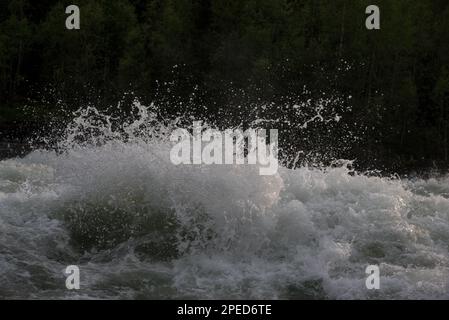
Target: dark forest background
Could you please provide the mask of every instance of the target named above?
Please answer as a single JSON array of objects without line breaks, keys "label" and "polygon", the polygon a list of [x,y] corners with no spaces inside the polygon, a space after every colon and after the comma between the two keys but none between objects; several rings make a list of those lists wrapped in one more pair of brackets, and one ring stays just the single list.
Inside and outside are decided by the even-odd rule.
[{"label": "dark forest background", "polygon": [[[36,128],[42,127],[63,104],[65,111],[91,103],[101,109],[122,99],[125,93],[139,97],[145,104],[154,101],[166,106],[167,112],[183,109],[185,105],[207,106],[207,116],[246,117],[243,111],[262,104],[278,106],[324,95],[338,97],[344,122],[332,132],[323,128],[297,143],[300,149],[319,145],[333,155],[357,160],[361,167],[406,170],[428,167],[446,168],[449,161],[449,2],[445,0],[257,0],[79,0],[73,1],[41,0],[0,0],[0,140],[22,140]],[[70,31],[65,28],[65,7],[74,3],[81,8],[81,30]],[[379,5],[381,12],[381,30],[367,30],[365,26],[365,8],[371,4]],[[290,132],[291,142],[299,137],[299,133]],[[25,106],[33,106],[33,113],[26,112]],[[344,138],[348,132],[359,139]]]}]

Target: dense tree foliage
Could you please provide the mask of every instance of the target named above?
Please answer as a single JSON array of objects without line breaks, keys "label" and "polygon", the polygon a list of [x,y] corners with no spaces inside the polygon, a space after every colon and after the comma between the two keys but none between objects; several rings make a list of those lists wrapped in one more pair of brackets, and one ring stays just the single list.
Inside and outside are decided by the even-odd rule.
[{"label": "dense tree foliage", "polygon": [[[351,105],[344,117],[347,126],[353,125],[363,131],[364,138],[344,156],[372,160],[376,158],[408,165],[433,162],[448,164],[449,88],[449,3],[445,0],[378,0],[374,3],[381,8],[381,30],[369,31],[365,28],[365,8],[372,3],[364,0],[116,0],[75,0],[81,9],[81,30],[70,31],[65,28],[65,7],[74,1],[40,0],[5,0],[0,3],[0,124],[20,118],[19,107],[32,101],[51,108],[58,100],[75,109],[87,102],[105,106],[118,100],[126,92],[132,92],[146,101],[157,99],[187,100],[191,103],[210,105],[209,112],[214,112],[213,106],[226,106],[232,118],[235,106],[267,103],[282,104],[302,99],[306,87],[310,96],[325,94],[343,97],[343,104]],[[168,82],[170,90],[169,95],[164,87]]]}]

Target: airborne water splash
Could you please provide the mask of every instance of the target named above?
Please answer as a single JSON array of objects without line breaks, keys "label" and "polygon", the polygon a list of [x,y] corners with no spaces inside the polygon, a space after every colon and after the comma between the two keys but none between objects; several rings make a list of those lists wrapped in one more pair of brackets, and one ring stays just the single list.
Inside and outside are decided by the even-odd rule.
[{"label": "airborne water splash", "polygon": [[[403,180],[372,177],[352,172],[347,165],[317,169],[301,167],[294,170],[282,167],[275,176],[259,176],[257,166],[204,166],[174,166],[170,161],[169,133],[177,124],[161,125],[147,108],[139,107],[139,117],[115,129],[110,119],[92,108],[85,109],[67,130],[56,151],[36,150],[25,157],[0,162],[0,298],[176,298],[277,299],[449,298],[449,178]],[[81,272],[81,290],[73,292],[66,289],[63,271],[67,265],[79,265]],[[368,291],[365,286],[365,267],[372,264],[380,265],[382,290]]]}]

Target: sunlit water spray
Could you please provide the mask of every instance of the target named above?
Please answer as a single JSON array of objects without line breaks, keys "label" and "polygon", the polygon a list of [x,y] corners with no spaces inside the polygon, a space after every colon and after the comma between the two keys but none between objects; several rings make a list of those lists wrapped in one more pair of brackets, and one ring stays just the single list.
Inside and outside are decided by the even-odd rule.
[{"label": "sunlit water spray", "polygon": [[[137,104],[137,118],[117,125],[116,120],[90,108],[84,109],[68,127],[56,150],[35,150],[25,157],[0,161],[0,298],[172,298],[281,299],[449,298],[449,179],[445,177],[428,180],[405,180],[370,177],[350,170],[347,161],[338,166],[318,169],[300,167],[294,170],[282,166],[273,176],[260,176],[257,165],[173,165],[170,159],[170,132],[179,126],[177,120],[162,124],[152,110]],[[78,265],[81,272],[81,290],[73,291],[66,290],[64,271],[67,265]],[[365,285],[365,267],[379,264],[381,275],[381,290],[369,291]]]}]

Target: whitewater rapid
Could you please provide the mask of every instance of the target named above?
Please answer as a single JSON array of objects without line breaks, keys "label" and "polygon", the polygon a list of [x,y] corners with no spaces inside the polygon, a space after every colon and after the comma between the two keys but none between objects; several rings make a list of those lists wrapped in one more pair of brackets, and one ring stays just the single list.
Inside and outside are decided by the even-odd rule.
[{"label": "whitewater rapid", "polygon": [[[281,167],[275,176],[259,176],[257,165],[174,165],[169,161],[170,144],[162,139],[129,139],[130,133],[125,140],[110,135],[100,143],[80,143],[67,145],[63,151],[35,150],[25,157],[0,161],[0,298],[57,299],[197,299],[449,299],[449,177],[426,179],[394,179],[369,176],[351,171],[347,165],[323,168],[300,167],[295,170]],[[81,290],[66,290],[64,270],[69,265],[78,265],[81,273]],[[367,290],[365,269],[369,265],[379,265],[381,290]]]}]

